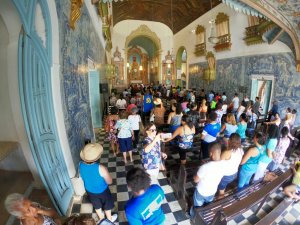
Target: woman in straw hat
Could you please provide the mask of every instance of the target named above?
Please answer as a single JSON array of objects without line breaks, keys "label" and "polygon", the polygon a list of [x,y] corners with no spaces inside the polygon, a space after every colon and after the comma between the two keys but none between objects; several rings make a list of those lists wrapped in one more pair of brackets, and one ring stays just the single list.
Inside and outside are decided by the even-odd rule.
[{"label": "woman in straw hat", "polygon": [[154,101],[154,106],[155,106],[153,110],[152,109],[152,114],[154,114],[154,123],[158,126],[160,126],[164,124],[164,115],[166,110],[165,109],[163,105],[163,103],[161,99],[157,96],[156,97]]},{"label": "woman in straw hat", "polygon": [[111,211],[114,207],[114,201],[110,191],[108,185],[112,183],[112,179],[106,167],[100,165],[99,160],[103,151],[102,145],[95,143],[91,143],[86,145],[80,153],[80,156],[83,161],[79,163],[79,168],[80,174],[84,182],[84,185],[89,198],[100,220],[104,219],[103,218],[102,209],[103,209],[106,216],[110,221],[114,222],[117,218],[117,214],[111,215]]}]

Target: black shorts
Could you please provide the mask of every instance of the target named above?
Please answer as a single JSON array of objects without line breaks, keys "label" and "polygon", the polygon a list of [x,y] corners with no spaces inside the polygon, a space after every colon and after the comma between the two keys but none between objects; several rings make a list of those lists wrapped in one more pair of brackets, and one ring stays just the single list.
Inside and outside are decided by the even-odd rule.
[{"label": "black shorts", "polygon": [[95,209],[103,209],[104,211],[113,209],[114,207],[114,200],[109,189],[109,187],[107,187],[107,189],[101,193],[100,194],[96,194],[88,192],[87,192],[89,200],[90,200],[92,204]]}]

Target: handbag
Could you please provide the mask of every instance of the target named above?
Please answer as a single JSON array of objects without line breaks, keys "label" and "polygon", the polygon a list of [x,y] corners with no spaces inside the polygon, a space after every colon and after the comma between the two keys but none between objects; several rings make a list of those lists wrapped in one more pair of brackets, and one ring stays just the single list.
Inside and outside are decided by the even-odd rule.
[{"label": "handbag", "polygon": [[77,196],[83,196],[86,192],[84,185],[84,183],[82,177],[81,178],[79,170],[79,166],[78,164],[78,168],[77,175],[75,177],[71,178],[72,186],[73,184],[74,191]]}]

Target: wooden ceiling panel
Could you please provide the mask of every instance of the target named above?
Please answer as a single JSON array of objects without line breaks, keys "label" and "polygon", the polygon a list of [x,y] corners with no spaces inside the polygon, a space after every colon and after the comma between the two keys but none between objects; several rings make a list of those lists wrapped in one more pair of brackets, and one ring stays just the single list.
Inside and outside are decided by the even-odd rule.
[{"label": "wooden ceiling panel", "polygon": [[201,16],[211,9],[211,6],[214,7],[221,3],[220,0],[125,0],[121,2],[112,2],[113,17],[114,25],[121,21],[130,19],[131,20],[140,20],[160,22],[165,24],[172,30],[174,34],[176,33]]}]

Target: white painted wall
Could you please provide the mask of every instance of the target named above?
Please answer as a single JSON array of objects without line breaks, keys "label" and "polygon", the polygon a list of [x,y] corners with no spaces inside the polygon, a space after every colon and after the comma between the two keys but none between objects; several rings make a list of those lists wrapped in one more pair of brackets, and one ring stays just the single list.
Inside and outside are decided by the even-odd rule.
[{"label": "white painted wall", "polygon": [[[18,59],[18,45],[19,33],[21,29],[21,23],[18,15],[15,8],[9,0],[1,0],[0,14],[3,20],[4,26],[5,24],[5,29],[1,29],[1,31],[6,31],[6,35],[1,32],[1,40],[3,35],[9,38],[6,41],[6,58],[1,52],[1,64],[3,60],[3,66],[0,71],[6,71],[6,73],[1,73],[0,78],[1,79],[0,86],[5,88],[6,92],[4,96],[6,99],[5,106],[5,110],[4,114],[1,113],[1,117],[9,118],[9,123],[8,127],[3,129],[1,125],[1,132],[5,130],[6,134],[1,133],[1,140],[10,139],[19,142],[28,166],[34,178],[35,184],[37,186],[43,186],[41,181],[36,167],[33,158],[30,148],[27,136],[25,129],[21,108],[18,79],[18,69],[17,65]],[[1,109],[4,108],[1,101]],[[3,94],[1,93],[1,99]]]},{"label": "white painted wall", "polygon": [[[206,40],[210,34],[210,27],[209,20],[214,19],[219,12],[224,12],[229,16],[230,20],[230,29],[232,46],[230,51],[226,51],[215,53],[216,60],[220,59],[236,57],[241,56],[273,53],[292,52],[286,45],[281,42],[277,41],[271,45],[265,44],[253,45],[249,46],[245,45],[243,38],[245,37],[245,27],[248,27],[248,21],[246,15],[235,11],[226,5],[222,3],[207,13],[197,19],[176,34],[174,36],[174,49],[176,54],[180,46],[184,46],[187,52],[187,65],[198,62],[206,61],[205,56],[197,57],[194,54],[194,50],[196,43],[196,35],[190,32],[198,26],[196,25],[203,25],[206,29]],[[209,52],[213,50],[213,46],[206,41],[207,44],[206,48]]]},{"label": "white painted wall", "polygon": [[0,86],[0,122],[0,141],[16,141],[17,135],[17,133],[14,125],[12,125],[13,120],[13,116],[10,101],[8,85],[7,66],[7,48],[9,40],[9,35],[6,27],[1,17],[0,18],[0,31],[1,35],[0,42],[0,81],[1,79]]},{"label": "white painted wall", "polygon": [[[116,51],[116,47],[118,47],[125,61],[124,66],[124,71],[126,71],[126,61],[124,49],[127,36],[128,36],[139,27],[142,25],[146,25],[151,31],[156,33],[161,42],[161,60],[164,60],[164,58],[168,51],[172,52],[173,44],[173,33],[169,27],[162,23],[149,21],[131,20],[125,20],[118,23],[113,27],[112,36],[112,43],[113,47],[112,52]],[[159,76],[161,80],[161,73]],[[159,71],[162,71],[161,67]]]}]

